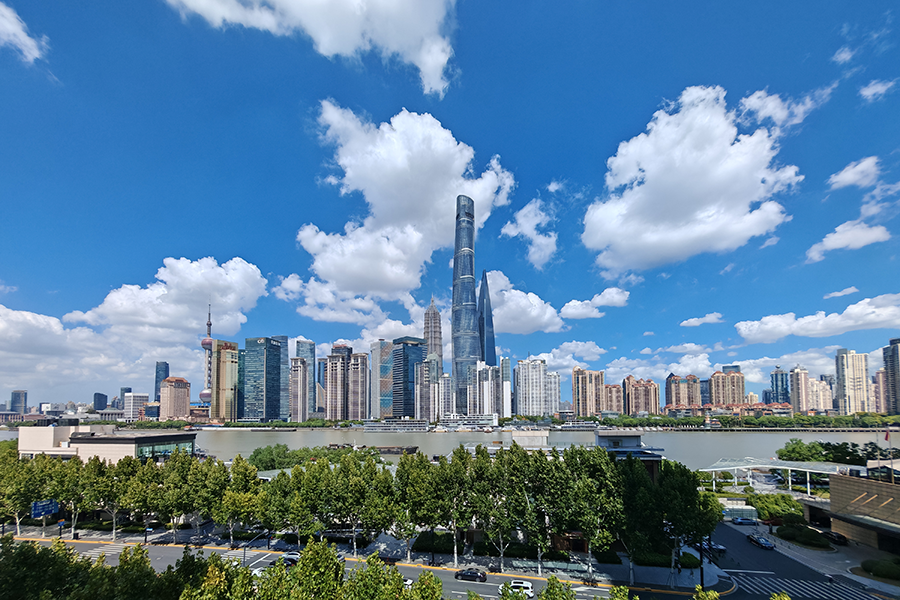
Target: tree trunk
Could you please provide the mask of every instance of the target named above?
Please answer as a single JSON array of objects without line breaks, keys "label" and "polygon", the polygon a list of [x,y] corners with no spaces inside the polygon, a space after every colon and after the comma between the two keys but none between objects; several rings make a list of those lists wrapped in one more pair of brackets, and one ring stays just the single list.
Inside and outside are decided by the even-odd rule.
[{"label": "tree trunk", "polygon": [[234,530],[234,521],[233,519],[229,519],[229,528],[230,546],[233,547],[234,545],[233,528]]},{"label": "tree trunk", "polygon": [[22,517],[21,517],[19,512],[15,512],[16,528],[16,534],[17,536],[21,536],[20,522],[21,522]]},{"label": "tree trunk", "polygon": [[357,558],[357,524],[355,521],[351,521],[352,529],[353,550],[353,554],[354,558]]},{"label": "tree trunk", "polygon": [[405,540],[406,544],[406,559],[407,563],[411,563],[411,538],[408,538]]},{"label": "tree trunk", "polygon": [[671,557],[671,561],[670,580],[672,582],[670,587],[675,588],[675,566],[676,546],[673,546]]},{"label": "tree trunk", "polygon": [[453,549],[454,549],[453,557],[454,559],[454,568],[458,567],[458,563],[457,540],[458,534],[456,525],[456,521],[454,518],[451,522],[454,545]]},{"label": "tree trunk", "polygon": [[72,512],[72,520],[71,529],[72,539],[74,539],[75,535],[75,531],[77,520],[78,515],[78,511],[74,510]]},{"label": "tree trunk", "polygon": [[629,560],[629,585],[634,587],[634,563],[633,556],[629,554],[628,558]]},{"label": "tree trunk", "polygon": [[538,544],[537,551],[538,557],[537,555],[538,565],[537,564],[538,572],[538,577],[542,577],[542,557],[544,552],[543,551],[540,545],[541,544]]},{"label": "tree trunk", "polygon": [[591,545],[590,541],[587,542],[588,564],[588,569],[589,579],[593,582],[593,557],[591,551]]},{"label": "tree trunk", "polygon": [[117,535],[117,514],[119,510],[115,509],[111,511],[112,517],[112,541],[115,542]]},{"label": "tree trunk", "polygon": [[500,573],[504,573],[504,559],[505,547],[507,547],[503,545],[503,536],[501,532],[498,537],[499,537],[499,548],[498,548],[500,555],[500,562],[499,566],[500,570]]}]

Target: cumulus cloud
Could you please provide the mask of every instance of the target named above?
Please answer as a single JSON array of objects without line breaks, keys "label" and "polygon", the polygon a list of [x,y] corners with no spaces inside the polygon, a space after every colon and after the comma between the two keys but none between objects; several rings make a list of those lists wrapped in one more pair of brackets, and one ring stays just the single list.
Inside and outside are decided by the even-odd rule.
[{"label": "cumulus cloud", "polygon": [[649,355],[654,353],[654,352],[650,347],[646,347],[640,351],[640,354],[645,355]]},{"label": "cumulus cloud", "polygon": [[527,334],[539,331],[548,332],[558,332],[564,330],[564,323],[551,304],[544,301],[536,294],[515,289],[506,275],[499,271],[487,271],[492,306],[495,332],[500,333],[508,333]]},{"label": "cumulus cloud", "polygon": [[20,18],[16,11],[4,3],[0,3],[0,47],[4,46],[12,48],[18,52],[22,61],[29,64],[33,64],[35,60],[44,58],[49,49],[49,39],[45,36],[36,38],[29,35],[28,28],[24,21]]},{"label": "cumulus cloud", "polygon": [[480,176],[473,175],[474,149],[458,140],[433,117],[402,111],[388,122],[377,125],[362,120],[349,110],[341,108],[329,101],[322,101],[319,122],[323,129],[322,142],[336,147],[334,161],[343,173],[328,180],[339,187],[342,195],[361,191],[370,212],[362,223],[347,222],[342,233],[326,233],[313,224],[302,226],[297,235],[298,243],[313,256],[312,271],[338,293],[392,299],[402,298],[418,286],[425,266],[436,249],[453,246],[456,196],[463,193],[474,200],[476,227],[482,227],[494,207],[505,205],[515,184],[513,176],[501,167],[498,157],[494,156]]},{"label": "cumulus cloud", "polygon": [[545,360],[549,371],[562,372],[570,372],[576,366],[584,368],[588,366],[584,361],[592,362],[597,360],[608,351],[600,347],[594,342],[571,341],[562,344],[548,353],[541,353],[532,357]]},{"label": "cumulus cloud", "polygon": [[622,381],[630,374],[643,379],[649,378],[662,384],[670,372],[682,375],[692,374],[702,378],[708,377],[714,370],[713,366],[709,361],[709,356],[705,353],[700,354],[687,354],[680,356],[678,361],[668,363],[660,361],[657,357],[649,359],[633,359],[625,357],[621,357],[609,362],[605,368],[607,382],[612,383]]},{"label": "cumulus cloud", "polygon": [[855,286],[851,286],[840,291],[833,292],[825,294],[822,299],[828,299],[837,297],[841,297],[847,295],[859,292],[859,291]]},{"label": "cumulus cloud", "polygon": [[757,120],[771,119],[774,124],[779,127],[799,124],[806,118],[811,111],[828,101],[837,84],[833,83],[829,86],[815,91],[799,100],[788,99],[784,100],[778,95],[771,95],[764,91],[758,91],[740,101],[742,111],[755,113]]},{"label": "cumulus cloud", "polygon": [[826,337],[861,330],[900,327],[900,294],[886,294],[872,298],[868,298],[849,306],[841,313],[826,314],[824,311],[797,319],[794,312],[777,315],[768,315],[757,321],[742,321],[735,325],[737,332],[748,343],[771,343],[790,335],[805,337]]},{"label": "cumulus cloud", "polygon": [[852,162],[839,172],[831,175],[828,180],[831,190],[838,189],[849,186],[856,186],[862,188],[873,186],[878,182],[880,171],[879,160],[877,156],[869,156],[858,161]]},{"label": "cumulus cloud", "polygon": [[870,83],[859,89],[859,94],[866,102],[871,103],[881,99],[894,88],[897,80],[888,81],[882,80],[872,80]]},{"label": "cumulus cloud", "polygon": [[705,324],[714,324],[723,322],[721,313],[714,312],[713,313],[709,313],[702,317],[691,318],[681,322],[679,326],[686,327],[696,327]]},{"label": "cumulus cloud", "polygon": [[543,228],[553,220],[551,216],[543,210],[541,199],[534,199],[515,214],[515,221],[506,223],[501,230],[501,234],[511,237],[522,236],[528,243],[528,261],[539,270],[552,258],[557,248],[557,232],[540,233],[538,229]]},{"label": "cumulus cloud", "polygon": [[[62,319],[0,306],[0,380],[33,391],[36,398],[59,399],[59,389],[90,385],[98,390],[112,391],[123,385],[133,386],[136,391],[148,391],[152,381],[153,366],[156,360],[168,361],[174,374],[182,375],[202,388],[203,374],[203,356],[198,340],[205,335],[208,302],[212,304],[213,336],[234,336],[246,320],[246,315],[266,293],[266,281],[256,266],[237,257],[220,265],[212,258],[196,260],[167,258],[156,274],[157,281],[146,286],[124,285],[110,292],[101,304],[93,309],[68,313]],[[82,402],[90,399],[86,393],[71,399]]]},{"label": "cumulus cloud", "polygon": [[606,314],[599,311],[597,307],[604,306],[622,307],[626,305],[631,292],[615,287],[611,287],[606,289],[601,293],[596,295],[590,300],[583,301],[573,300],[564,305],[560,312],[560,316],[564,318],[575,319],[598,318],[602,317]]},{"label": "cumulus cloud", "polygon": [[826,235],[821,242],[816,243],[807,250],[807,263],[814,263],[823,260],[826,252],[838,249],[858,249],[871,244],[889,240],[891,236],[887,229],[882,225],[870,226],[859,220],[846,222],[836,227],[835,231]]},{"label": "cumulus cloud", "polygon": [[168,4],[180,12],[184,18],[191,14],[199,15],[216,29],[234,25],[261,30],[280,36],[302,33],[311,39],[316,51],[327,57],[339,56],[356,58],[369,51],[379,52],[385,59],[395,57],[416,67],[419,71],[422,85],[426,93],[444,94],[448,86],[445,71],[453,52],[447,33],[455,4],[454,0],[407,0],[359,2],[351,0],[332,0],[328,2],[309,0],[167,0]]},{"label": "cumulus cloud", "polygon": [[549,192],[554,193],[564,189],[566,183],[554,180],[547,185],[547,189]]},{"label": "cumulus cloud", "polygon": [[[746,382],[768,384],[771,380],[770,374],[776,365],[800,365],[807,369],[811,377],[816,378],[822,374],[833,374],[835,369],[834,355],[839,346],[835,345],[822,348],[812,348],[782,355],[778,357],[762,357],[754,359],[736,361],[745,377]],[[870,363],[870,372],[872,372]]]},{"label": "cumulus cloud", "polygon": [[848,62],[852,59],[856,52],[856,51],[852,49],[847,46],[843,46],[835,52],[831,59],[834,62],[842,65]]},{"label": "cumulus cloud", "polygon": [[676,103],[655,113],[645,132],[619,145],[617,153],[607,161],[606,186],[609,192],[608,199],[595,201],[587,210],[582,241],[588,248],[599,251],[597,262],[605,278],[615,278],[627,271],[645,269],[684,260],[700,253],[731,251],[747,243],[750,238],[767,234],[790,218],[772,197],[777,193],[790,189],[802,180],[795,165],[776,166],[772,164],[778,152],[777,133],[761,126],[750,134],[738,134],[738,115],[726,108],[725,90],[720,87],[690,87],[685,89]]},{"label": "cumulus cloud", "polygon": [[705,346],[694,343],[682,343],[684,344],[675,345],[659,349],[655,352],[668,352],[682,354],[696,354],[707,353],[711,350]]},{"label": "cumulus cloud", "polygon": [[12,293],[18,290],[17,286],[13,286],[5,285],[1,279],[0,281],[0,294]]}]

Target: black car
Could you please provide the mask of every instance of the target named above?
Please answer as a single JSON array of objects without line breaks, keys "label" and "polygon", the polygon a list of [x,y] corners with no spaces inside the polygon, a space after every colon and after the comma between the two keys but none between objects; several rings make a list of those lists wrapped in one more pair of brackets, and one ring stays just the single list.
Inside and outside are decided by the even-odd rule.
[{"label": "black car", "polygon": [[747,536],[748,541],[760,548],[768,550],[775,550],[775,544],[774,544],[763,536],[758,534],[751,534]]},{"label": "black car", "polygon": [[457,571],[454,575],[456,579],[462,579],[466,580],[475,581],[486,582],[486,573],[482,571],[475,569],[462,569],[464,570]]},{"label": "black car", "polygon": [[837,545],[848,545],[848,539],[841,534],[831,531],[823,531],[822,535],[831,542]]}]

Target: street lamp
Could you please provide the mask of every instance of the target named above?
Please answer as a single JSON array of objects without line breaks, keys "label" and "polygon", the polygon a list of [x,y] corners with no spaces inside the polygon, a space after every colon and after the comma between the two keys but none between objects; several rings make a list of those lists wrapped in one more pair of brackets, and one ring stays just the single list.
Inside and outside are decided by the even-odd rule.
[{"label": "street lamp", "polygon": [[247,546],[257,539],[264,535],[268,535],[270,531],[266,530],[253,538],[248,542],[244,542],[243,550],[242,567],[245,566],[246,560],[246,552]]}]

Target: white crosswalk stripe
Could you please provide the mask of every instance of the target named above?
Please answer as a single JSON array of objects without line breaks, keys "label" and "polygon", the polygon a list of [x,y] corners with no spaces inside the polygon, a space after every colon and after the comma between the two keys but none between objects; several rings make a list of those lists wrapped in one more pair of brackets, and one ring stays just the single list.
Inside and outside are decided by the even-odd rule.
[{"label": "white crosswalk stripe", "polygon": [[838,583],[769,577],[757,577],[733,575],[732,579],[740,588],[753,593],[767,596],[780,592],[786,592],[792,599],[803,598],[810,598],[818,600],[880,600],[877,597],[855,588]]},{"label": "white crosswalk stripe", "polygon": [[96,560],[101,554],[105,554],[108,559],[119,555],[129,544],[123,543],[115,543],[113,544],[105,544],[90,549],[82,553],[83,555]]},{"label": "white crosswalk stripe", "polygon": [[246,555],[244,549],[239,549],[235,550],[231,550],[224,553],[223,556],[225,559],[229,559],[239,563],[246,557],[247,564],[251,564],[259,555],[264,553],[253,551],[246,551]]}]

